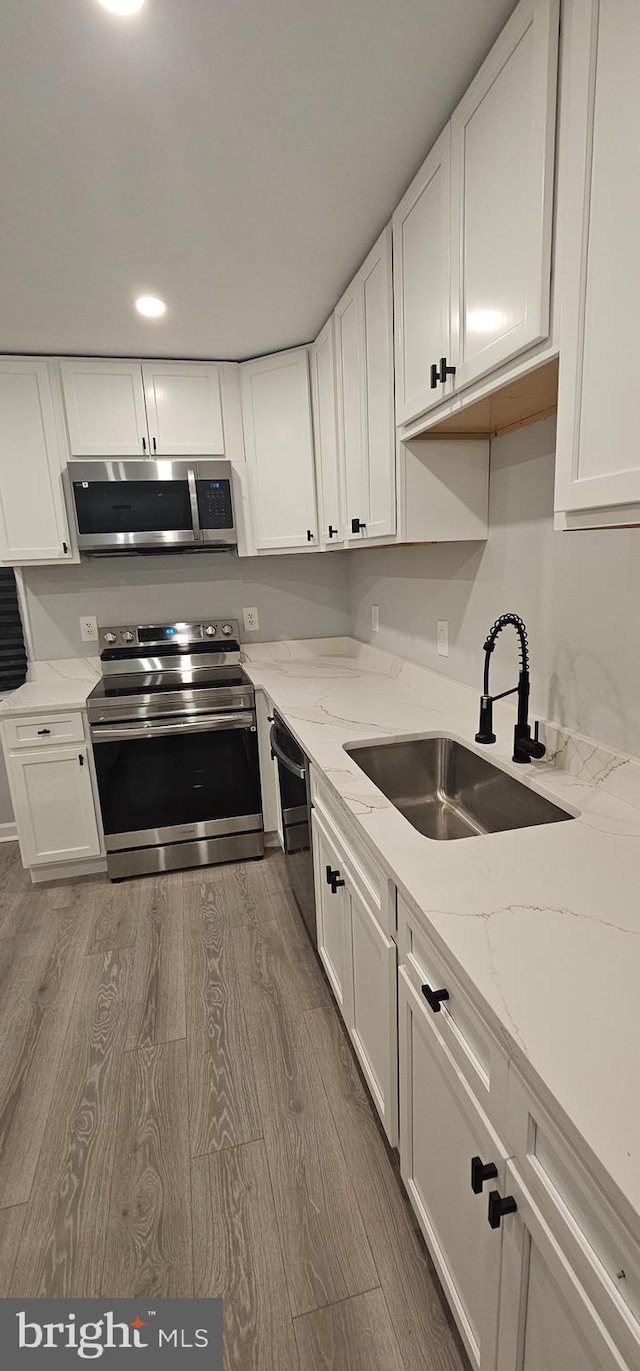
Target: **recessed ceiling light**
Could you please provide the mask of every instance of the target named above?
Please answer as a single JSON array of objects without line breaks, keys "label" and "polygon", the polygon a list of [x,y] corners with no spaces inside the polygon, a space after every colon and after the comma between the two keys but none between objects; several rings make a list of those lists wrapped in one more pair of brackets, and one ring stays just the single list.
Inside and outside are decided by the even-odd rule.
[{"label": "recessed ceiling light", "polygon": [[166,311],[166,303],[159,298],[152,296],[141,296],[136,299],[135,304],[137,311],[146,317],[153,318],[161,317]]},{"label": "recessed ceiling light", "polygon": [[116,14],[126,16],[132,15],[136,13],[143,7],[145,0],[99,0],[99,3],[106,9]]}]

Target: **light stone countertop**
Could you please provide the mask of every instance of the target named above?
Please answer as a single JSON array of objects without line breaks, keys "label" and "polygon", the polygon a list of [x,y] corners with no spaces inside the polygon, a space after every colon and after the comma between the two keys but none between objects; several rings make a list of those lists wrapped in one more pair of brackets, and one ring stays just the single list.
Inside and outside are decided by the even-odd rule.
[{"label": "light stone countertop", "polygon": [[[322,772],[401,891],[418,910],[467,985],[483,1001],[488,1020],[540,1096],[561,1119],[569,1136],[587,1145],[595,1173],[614,1204],[640,1240],[640,765],[592,742],[547,726],[541,733],[548,746],[548,759],[525,768],[510,762],[514,713],[505,704],[495,709],[496,744],[490,750],[474,745],[480,693],[391,655],[348,639],[244,645],[246,670],[283,716],[312,762]],[[345,743],[424,733],[451,734],[577,814],[577,820],[451,842],[432,841],[417,832],[344,752]]]},{"label": "light stone countertop", "polygon": [[27,682],[5,696],[0,702],[0,718],[14,717],[72,709],[81,709],[85,707],[87,697],[101,676],[99,658],[86,657],[78,659],[64,659],[29,663]]}]

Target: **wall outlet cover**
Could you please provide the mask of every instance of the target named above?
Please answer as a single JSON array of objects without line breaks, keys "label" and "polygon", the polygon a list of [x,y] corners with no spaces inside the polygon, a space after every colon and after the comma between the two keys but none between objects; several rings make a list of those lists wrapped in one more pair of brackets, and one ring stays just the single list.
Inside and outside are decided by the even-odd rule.
[{"label": "wall outlet cover", "polygon": [[246,632],[255,632],[259,630],[259,615],[257,607],[242,608],[244,628]]},{"label": "wall outlet cover", "polygon": [[85,615],[80,617],[81,640],[87,642],[98,642],[98,632],[97,617]]},{"label": "wall outlet cover", "polygon": [[437,620],[437,654],[446,658],[449,654],[449,648],[448,631],[449,625],[447,620]]}]

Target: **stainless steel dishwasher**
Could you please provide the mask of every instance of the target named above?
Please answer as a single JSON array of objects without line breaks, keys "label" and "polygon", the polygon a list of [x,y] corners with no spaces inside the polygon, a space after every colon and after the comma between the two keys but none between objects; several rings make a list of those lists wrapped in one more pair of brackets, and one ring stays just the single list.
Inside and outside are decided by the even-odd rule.
[{"label": "stainless steel dishwasher", "polygon": [[283,827],[283,841],[289,885],[313,945],[317,948],[317,934],[311,831],[311,802],[308,758],[280,716],[274,712],[270,734],[271,753],[277,764]]}]

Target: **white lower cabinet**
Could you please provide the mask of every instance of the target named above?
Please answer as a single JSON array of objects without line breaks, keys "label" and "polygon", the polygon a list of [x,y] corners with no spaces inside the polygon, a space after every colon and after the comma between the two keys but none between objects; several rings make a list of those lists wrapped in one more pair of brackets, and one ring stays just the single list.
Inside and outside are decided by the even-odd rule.
[{"label": "white lower cabinet", "polygon": [[[352,985],[350,919],[349,895],[340,868],[341,856],[314,810],[312,815],[314,875],[315,883],[318,951],[343,1017],[348,1027],[352,1018]],[[335,883],[330,877],[335,871]]]},{"label": "white lower cabinet", "polygon": [[317,916],[318,950],[384,1128],[392,1145],[397,1143],[397,1033],[396,1010],[396,945],[384,931],[350,871],[348,855],[332,838],[317,812],[313,810],[312,822]]},{"label": "white lower cabinet", "polygon": [[[436,1016],[412,984],[405,967],[399,968],[400,1155],[402,1176],[472,1364],[484,1371],[495,1366],[499,1299],[502,1229],[491,1229],[488,1220],[488,1192],[495,1188],[504,1196],[506,1179],[506,1152],[434,1024]],[[494,1166],[496,1174],[477,1195],[471,1188],[472,1158]]]},{"label": "white lower cabinet", "polygon": [[88,746],[83,743],[61,747],[48,745],[15,754],[9,753],[7,760],[21,851],[25,866],[34,867],[61,862],[74,862],[100,856],[101,846],[94,801]]},{"label": "white lower cabinet", "polygon": [[506,1186],[518,1209],[505,1220],[503,1238],[497,1371],[633,1371],[639,1361],[626,1360],[618,1349],[568,1261],[560,1244],[520,1178],[516,1166],[510,1161],[507,1166]]}]

